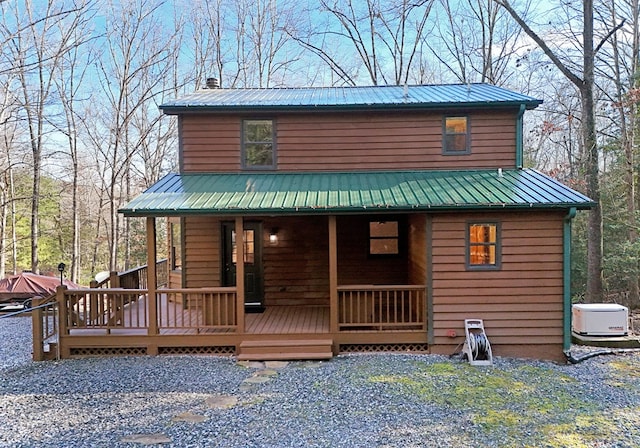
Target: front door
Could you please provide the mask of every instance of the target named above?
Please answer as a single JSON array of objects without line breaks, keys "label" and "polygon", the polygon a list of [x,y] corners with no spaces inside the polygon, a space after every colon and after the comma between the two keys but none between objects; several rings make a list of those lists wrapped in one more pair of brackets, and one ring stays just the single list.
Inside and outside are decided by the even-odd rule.
[{"label": "front door", "polygon": [[[245,280],[244,278],[245,290],[245,307],[249,311],[262,309],[264,292],[263,285],[262,246],[262,227],[260,222],[244,222],[244,248],[242,252],[244,256]],[[236,239],[235,225],[233,222],[223,223],[222,235],[223,249],[223,286],[236,286],[236,266],[238,254]]]}]

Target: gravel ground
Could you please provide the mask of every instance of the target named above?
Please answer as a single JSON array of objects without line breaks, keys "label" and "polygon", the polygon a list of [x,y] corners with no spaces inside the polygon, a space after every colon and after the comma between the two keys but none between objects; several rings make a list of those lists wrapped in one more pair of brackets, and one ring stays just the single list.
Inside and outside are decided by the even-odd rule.
[{"label": "gravel ground", "polygon": [[598,356],[573,366],[498,357],[490,367],[474,367],[459,359],[432,355],[341,355],[328,362],[292,362],[287,365],[241,364],[229,358],[182,356],[99,358],[34,363],[30,361],[30,318],[0,318],[0,447],[134,447],[138,446],[187,447],[578,447],[640,447],[640,353]]}]

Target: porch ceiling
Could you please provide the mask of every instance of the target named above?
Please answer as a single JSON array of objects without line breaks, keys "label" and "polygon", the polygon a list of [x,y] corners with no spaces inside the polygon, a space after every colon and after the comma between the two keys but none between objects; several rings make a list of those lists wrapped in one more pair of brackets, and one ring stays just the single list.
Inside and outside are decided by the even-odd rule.
[{"label": "porch ceiling", "polygon": [[564,209],[572,207],[587,209],[595,205],[590,199],[538,171],[513,169],[508,170],[421,171],[365,172],[314,172],[292,173],[288,172],[169,174],[118,211],[127,216],[177,216],[190,214],[259,215],[350,213],[368,213],[439,210],[536,209]]}]

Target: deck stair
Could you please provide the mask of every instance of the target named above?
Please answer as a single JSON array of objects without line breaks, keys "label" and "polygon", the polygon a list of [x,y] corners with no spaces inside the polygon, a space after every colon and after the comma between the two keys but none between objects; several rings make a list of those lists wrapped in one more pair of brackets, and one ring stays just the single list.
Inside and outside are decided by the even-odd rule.
[{"label": "deck stair", "polygon": [[333,357],[333,341],[329,339],[311,339],[307,340],[271,340],[245,341],[240,344],[239,349],[238,360],[262,361],[271,360],[300,360],[323,359],[329,359]]},{"label": "deck stair", "polygon": [[48,350],[43,351],[44,359],[45,360],[56,360],[58,357],[58,347],[57,342],[49,342],[48,345]]}]

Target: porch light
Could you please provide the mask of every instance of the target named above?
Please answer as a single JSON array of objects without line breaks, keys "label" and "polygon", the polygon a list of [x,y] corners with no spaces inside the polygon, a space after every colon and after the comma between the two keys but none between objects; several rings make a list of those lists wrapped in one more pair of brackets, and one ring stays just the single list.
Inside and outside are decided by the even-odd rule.
[{"label": "porch light", "polygon": [[278,229],[276,228],[272,228],[270,232],[269,239],[270,244],[273,245],[277,244],[278,242]]},{"label": "porch light", "polygon": [[64,263],[60,263],[57,268],[60,273],[60,284],[62,287],[63,283],[63,273],[65,270],[66,266]]}]

